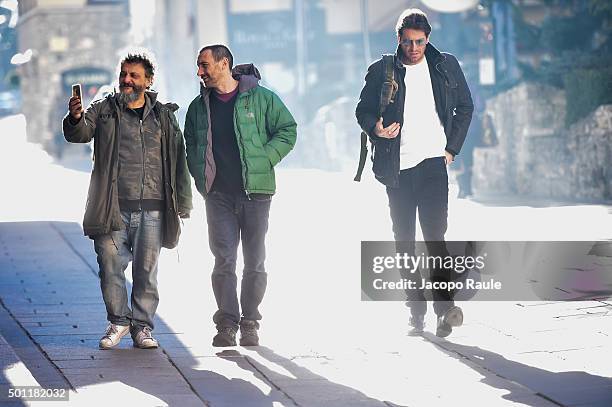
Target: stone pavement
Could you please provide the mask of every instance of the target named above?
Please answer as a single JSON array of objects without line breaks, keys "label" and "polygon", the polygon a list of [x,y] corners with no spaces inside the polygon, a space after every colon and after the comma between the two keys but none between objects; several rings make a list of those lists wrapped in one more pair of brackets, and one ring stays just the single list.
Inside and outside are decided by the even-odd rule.
[{"label": "stone pavement", "polygon": [[[176,286],[191,282],[194,287],[162,293],[155,333],[163,348],[156,350],[135,349],[126,337],[116,349],[103,351],[96,346],[106,324],[93,249],[76,222],[0,222],[0,358],[3,372],[0,388],[24,385],[70,388],[70,402],[52,405],[103,405],[119,400],[118,405],[149,406],[420,406],[517,405],[540,406],[612,406],[612,341],[612,301],[549,303],[463,303],[467,323],[445,341],[427,332],[421,339],[406,336],[406,310],[396,303],[352,303],[354,316],[341,322],[321,319],[321,326],[313,326],[307,315],[296,321],[271,315],[260,348],[211,348],[212,328],[207,316],[202,318],[199,300],[191,292],[208,293],[207,278],[182,280]],[[0,405],[45,405],[33,402],[7,402],[2,398]],[[318,299],[327,309],[331,304],[321,291]],[[176,320],[175,312],[187,316],[187,322]],[[436,324],[430,316],[428,330]]]}]

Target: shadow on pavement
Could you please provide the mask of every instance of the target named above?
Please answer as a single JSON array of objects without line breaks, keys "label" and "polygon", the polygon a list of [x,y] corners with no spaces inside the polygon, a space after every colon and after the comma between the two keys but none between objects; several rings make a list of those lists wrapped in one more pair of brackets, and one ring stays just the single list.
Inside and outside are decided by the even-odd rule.
[{"label": "shadow on pavement", "polygon": [[[15,223],[0,223],[0,297],[5,307],[77,392],[74,398],[85,397],[88,404],[93,396],[95,405],[111,392],[114,398],[126,401],[121,405],[175,405],[188,406],[205,404],[195,396],[186,380],[181,376],[162,349],[144,350],[134,348],[128,334],[116,348],[109,350],[98,350],[98,342],[107,325],[105,309],[100,290],[95,257],[91,241],[83,235],[80,225],[66,222],[19,222]],[[164,335],[175,333],[164,321],[156,317],[155,334],[161,342]],[[22,360],[31,371],[36,366],[28,366],[28,360]],[[79,390],[85,390],[80,396]]]},{"label": "shadow on pavement", "polygon": [[459,355],[459,360],[465,363],[466,359],[484,368],[478,372],[483,374],[482,382],[492,387],[508,390],[509,394],[504,395],[503,398],[515,402],[525,402],[526,393],[524,388],[512,385],[508,380],[520,384],[539,396],[558,405],[599,406],[603,407],[612,405],[612,378],[593,375],[583,371],[553,372],[510,360],[499,354],[485,350],[476,346],[467,346],[440,339],[429,333],[424,333],[424,338],[440,347],[453,356]]},{"label": "shadow on pavement", "polygon": [[277,354],[271,349],[263,346],[245,348],[254,352],[259,358],[248,355],[244,355],[234,350],[217,353],[218,357],[234,363],[240,368],[250,372],[269,383],[272,390],[269,396],[259,393],[255,399],[263,404],[253,403],[254,406],[272,406],[274,402],[289,402],[297,406],[324,406],[328,407],[357,405],[362,406],[377,406],[381,407],[395,405],[390,403],[371,398],[356,389],[330,381],[325,377],[316,374],[304,367],[297,364],[290,359]]},{"label": "shadow on pavement", "polygon": [[[102,403],[112,393],[114,400],[122,400],[121,405],[224,406],[263,406],[324,405],[328,407],[352,405],[385,407],[392,404],[370,398],[356,389],[335,383],[264,347],[253,347],[242,354],[235,350],[226,350],[216,354],[208,348],[205,357],[194,357],[189,345],[180,340],[182,332],[176,332],[157,315],[155,322],[155,335],[164,349],[144,350],[132,348],[132,339],[126,336],[118,346],[110,350],[98,350],[98,342],[107,325],[105,307],[100,293],[97,265],[91,241],[83,235],[80,224],[65,222],[17,222],[0,224],[0,296],[6,308],[77,392],[74,401],[87,397],[86,404],[92,405]],[[281,365],[286,373],[276,373],[269,365]]]}]

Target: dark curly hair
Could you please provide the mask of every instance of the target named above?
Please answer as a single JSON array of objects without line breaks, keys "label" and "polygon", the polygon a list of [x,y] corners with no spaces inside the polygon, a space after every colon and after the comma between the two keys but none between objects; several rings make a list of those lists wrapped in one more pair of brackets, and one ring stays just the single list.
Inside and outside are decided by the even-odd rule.
[{"label": "dark curly hair", "polygon": [[432,28],[428,21],[427,16],[423,11],[419,9],[414,8],[412,9],[406,9],[399,17],[396,25],[396,29],[398,36],[401,36],[404,29],[412,29],[416,30],[423,31],[428,38],[431,32]]},{"label": "dark curly hair", "polygon": [[141,64],[144,68],[146,77],[150,78],[154,76],[155,68],[154,58],[147,52],[143,51],[136,52],[131,52],[127,53],[120,63],[120,67],[127,63],[128,64]]}]

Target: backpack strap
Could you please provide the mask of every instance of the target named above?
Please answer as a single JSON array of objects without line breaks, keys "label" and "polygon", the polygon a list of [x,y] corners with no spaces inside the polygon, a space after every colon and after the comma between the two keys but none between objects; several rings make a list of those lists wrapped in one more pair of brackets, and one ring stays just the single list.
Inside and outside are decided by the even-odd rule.
[{"label": "backpack strap", "polygon": [[[393,54],[382,54],[383,74],[383,80],[380,93],[378,113],[380,118],[381,117],[389,104],[394,102],[394,98],[399,87],[395,79],[395,72],[394,68],[395,60]],[[353,181],[360,182],[363,170],[365,166],[368,150],[367,145],[368,135],[362,131],[361,134],[361,141],[359,162],[357,172]],[[371,149],[374,149],[373,144]]]},{"label": "backpack strap", "polygon": [[362,131],[361,134],[361,139],[360,154],[358,167],[357,172],[353,180],[360,183],[363,170],[364,169],[368,151],[367,146],[367,141],[368,137],[366,133]]},{"label": "backpack strap", "polygon": [[399,87],[398,83],[395,80],[394,62],[395,63],[394,55],[390,54],[382,54],[383,68],[383,82],[381,87],[379,107],[379,114],[381,117],[388,105],[394,102],[394,98]]}]

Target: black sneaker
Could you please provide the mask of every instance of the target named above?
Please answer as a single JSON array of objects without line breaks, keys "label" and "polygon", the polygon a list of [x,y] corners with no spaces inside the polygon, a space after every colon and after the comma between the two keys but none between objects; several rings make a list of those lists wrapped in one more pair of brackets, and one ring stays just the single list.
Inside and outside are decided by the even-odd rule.
[{"label": "black sneaker", "polygon": [[217,328],[218,333],[214,336],[212,346],[217,347],[225,347],[236,346],[236,335],[237,329],[233,327],[226,326],[222,327]]},{"label": "black sneaker", "polygon": [[242,320],[240,324],[240,346],[259,346],[259,342],[258,331],[259,325],[257,321],[251,320]]},{"label": "black sneaker", "polygon": [[463,322],[463,313],[460,307],[456,306],[452,306],[444,315],[438,317],[437,329],[436,332],[436,336],[443,338],[449,336],[452,332],[452,328],[455,327],[461,326]]},{"label": "black sneaker", "polygon": [[409,336],[418,336],[422,334],[423,334],[425,325],[424,319],[424,315],[418,315],[416,316],[411,316],[409,320],[409,325],[412,327],[408,333]]}]

